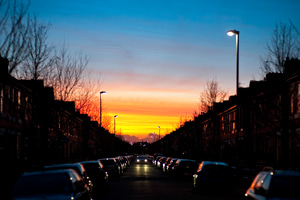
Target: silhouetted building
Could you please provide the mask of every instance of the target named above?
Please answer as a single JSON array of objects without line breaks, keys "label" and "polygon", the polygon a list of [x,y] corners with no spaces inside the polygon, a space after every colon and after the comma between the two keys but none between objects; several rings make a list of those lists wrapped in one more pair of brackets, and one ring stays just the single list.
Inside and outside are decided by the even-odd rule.
[{"label": "silhouetted building", "polygon": [[[163,153],[176,152],[180,158],[183,154],[189,157],[200,160],[222,160],[241,167],[251,167],[259,170],[266,165],[272,165],[278,167],[287,167],[300,168],[300,61],[297,59],[286,59],[284,73],[268,73],[263,81],[251,81],[248,88],[239,88],[239,106],[237,107],[237,101],[236,96],[231,96],[228,101],[220,103],[215,103],[207,113],[202,113],[192,122],[188,122],[162,139],[162,143],[167,144],[163,148]],[[237,108],[239,109],[239,115],[237,115]]]}]

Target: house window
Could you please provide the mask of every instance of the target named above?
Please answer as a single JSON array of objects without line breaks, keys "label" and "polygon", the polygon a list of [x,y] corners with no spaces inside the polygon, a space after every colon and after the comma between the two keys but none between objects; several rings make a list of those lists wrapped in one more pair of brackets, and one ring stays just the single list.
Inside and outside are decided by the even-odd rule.
[{"label": "house window", "polygon": [[11,97],[11,101],[14,102],[15,102],[15,101],[14,97],[15,99],[14,92],[14,88],[11,88],[10,93]]},{"label": "house window", "polygon": [[7,84],[6,89],[5,93],[7,94],[7,99],[10,99],[10,88]]},{"label": "house window", "polygon": [[290,109],[291,107],[290,113],[293,114],[294,108],[293,104],[294,105],[293,103],[294,101],[293,98],[294,100],[294,96],[292,93],[290,101]]},{"label": "house window", "polygon": [[4,99],[3,101],[4,96],[4,92],[2,86],[0,89],[0,112],[3,112],[4,110],[3,106],[4,107],[3,103],[4,105]]},{"label": "house window", "polygon": [[20,110],[21,106],[21,92],[19,91],[17,91],[17,97],[18,107]]},{"label": "house window", "polygon": [[29,99],[27,96],[23,99],[25,99],[24,107],[25,105],[24,110],[24,116],[26,121],[28,121],[28,117],[29,107]]},{"label": "house window", "polygon": [[[300,83],[298,83],[298,88],[297,101],[297,113],[300,113]],[[293,109],[294,111],[294,108]]]},{"label": "house window", "polygon": [[300,96],[298,96],[297,99],[298,100],[297,105],[297,113],[300,113]]}]

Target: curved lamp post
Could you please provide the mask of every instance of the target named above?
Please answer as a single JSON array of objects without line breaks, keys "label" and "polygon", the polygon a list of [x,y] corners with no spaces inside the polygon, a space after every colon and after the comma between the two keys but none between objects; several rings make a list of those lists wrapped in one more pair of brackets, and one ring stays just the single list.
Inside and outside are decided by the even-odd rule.
[{"label": "curved lamp post", "polygon": [[[240,118],[239,112],[240,114],[239,108],[240,110],[239,103],[239,31],[235,30],[229,30],[227,33],[228,36],[231,36],[236,35],[236,93],[237,99],[236,103],[237,107],[236,116],[236,145],[239,145],[238,144],[238,142],[240,126],[239,122]],[[238,156],[238,147],[236,146],[237,154]]]},{"label": "curved lamp post", "polygon": [[157,127],[159,130],[159,153],[161,153],[161,147],[160,134],[160,126],[157,126]]},{"label": "curved lamp post", "polygon": [[238,96],[239,80],[239,31],[235,30],[229,30],[227,33],[228,36],[231,36],[236,35],[236,95]]},{"label": "curved lamp post", "polygon": [[105,91],[101,91],[100,94],[100,127],[102,127],[102,100],[101,96],[102,94],[106,94],[106,92]]},{"label": "curved lamp post", "polygon": [[159,141],[160,139],[160,126],[157,126],[157,127],[159,130]]},{"label": "curved lamp post", "polygon": [[115,136],[116,126],[116,118],[118,118],[118,115],[114,115],[114,134]]}]

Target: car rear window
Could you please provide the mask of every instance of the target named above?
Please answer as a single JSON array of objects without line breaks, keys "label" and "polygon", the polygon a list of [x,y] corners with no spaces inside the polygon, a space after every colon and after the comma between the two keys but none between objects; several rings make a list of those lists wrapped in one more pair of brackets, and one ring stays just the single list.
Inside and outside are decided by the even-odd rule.
[{"label": "car rear window", "polygon": [[220,165],[205,165],[203,169],[206,173],[208,173],[218,175],[228,175],[230,172],[230,168],[228,166]]},{"label": "car rear window", "polygon": [[100,165],[96,163],[84,163],[83,165],[86,171],[89,176],[96,176],[100,169]]},{"label": "car rear window", "polygon": [[72,188],[72,186],[69,175],[66,173],[50,173],[46,174],[41,174],[25,176],[20,177],[14,189],[13,194],[16,196],[24,196],[36,194],[52,194],[67,193],[71,192]]},{"label": "car rear window", "polygon": [[270,196],[276,197],[295,198],[299,198],[299,194],[300,178],[299,176],[276,176],[275,178],[274,176],[270,186]]},{"label": "car rear window", "polygon": [[101,160],[101,162],[104,166],[107,165],[114,165],[114,163],[115,165],[114,160]]}]

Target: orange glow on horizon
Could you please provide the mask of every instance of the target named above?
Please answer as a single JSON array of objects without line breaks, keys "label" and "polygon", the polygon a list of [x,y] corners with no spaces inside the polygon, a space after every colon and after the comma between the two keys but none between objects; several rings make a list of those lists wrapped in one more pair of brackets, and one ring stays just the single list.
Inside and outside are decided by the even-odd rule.
[{"label": "orange glow on horizon", "polygon": [[155,132],[156,135],[159,135],[159,130],[156,126],[160,126],[160,133],[161,137],[175,130],[180,126],[180,118],[184,116],[193,114],[193,107],[197,106],[196,102],[191,102],[187,101],[187,95],[179,93],[171,93],[163,92],[165,93],[144,91],[140,92],[133,91],[127,92],[122,94],[118,93],[118,96],[113,96],[113,94],[108,93],[105,97],[105,111],[111,116],[117,115],[119,116],[116,120],[116,134],[128,135],[135,136],[139,138],[145,138],[151,133]]},{"label": "orange glow on horizon", "polygon": [[177,121],[179,121],[178,117],[172,116],[164,116],[146,115],[142,115],[130,114],[122,113],[117,115],[119,116],[116,120],[116,134],[127,135],[135,136],[141,139],[147,136],[151,133],[155,133],[157,135],[159,134],[159,130],[156,126],[160,126],[160,133],[161,137],[162,137],[175,129],[175,124],[172,124],[172,122]]}]

